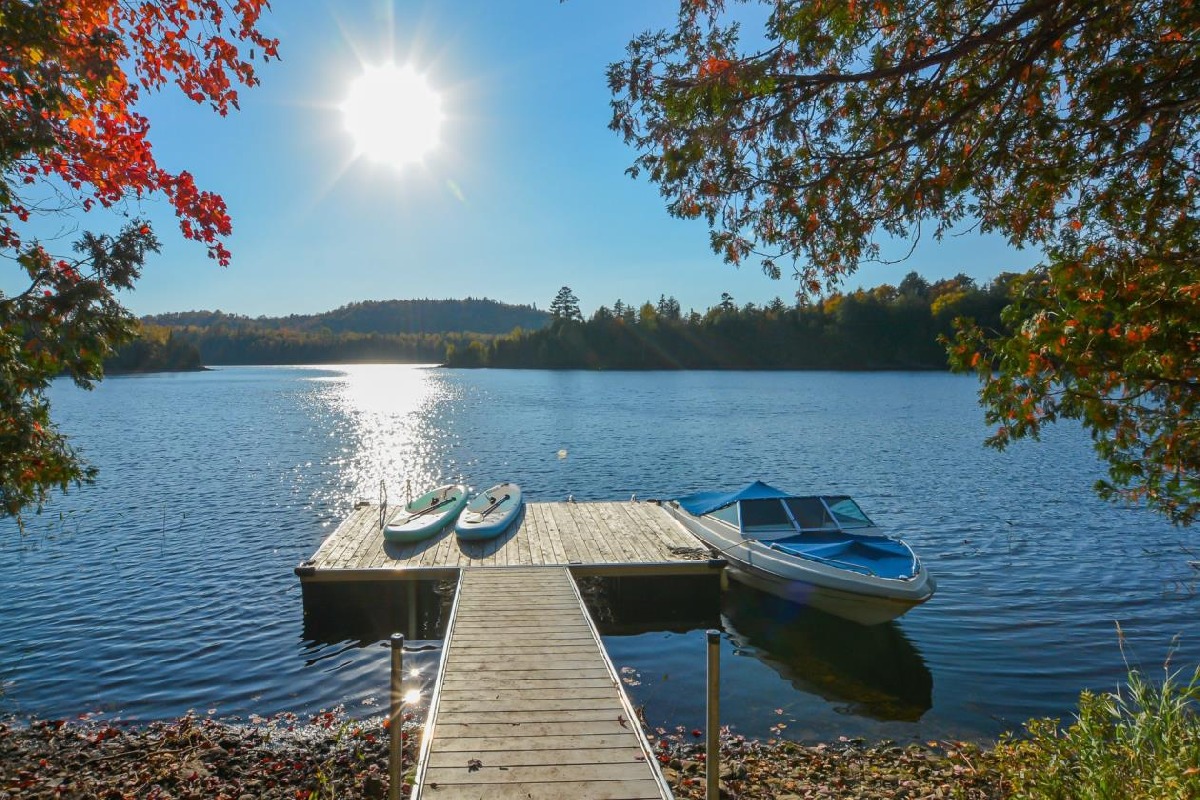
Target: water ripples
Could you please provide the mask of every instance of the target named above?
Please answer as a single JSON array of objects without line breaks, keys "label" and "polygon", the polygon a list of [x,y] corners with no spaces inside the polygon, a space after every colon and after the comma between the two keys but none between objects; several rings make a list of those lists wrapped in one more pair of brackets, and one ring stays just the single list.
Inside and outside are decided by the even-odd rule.
[{"label": "water ripples", "polygon": [[[310,555],[360,497],[375,499],[382,478],[393,501],[435,483],[454,481],[478,487],[515,479],[533,500],[660,498],[762,478],[795,492],[849,492],[879,522],[910,540],[940,583],[935,599],[869,638],[842,623],[777,621],[765,628],[748,621],[764,614],[754,600],[726,604],[725,673],[727,720],[754,734],[789,719],[789,734],[910,736],[993,734],[1033,714],[1068,714],[1079,688],[1111,689],[1125,671],[1115,625],[1124,629],[1128,657],[1156,671],[1176,634],[1192,635],[1200,610],[1185,537],[1153,516],[1100,503],[1089,488],[1100,472],[1085,435],[1064,425],[1049,431],[1043,443],[987,452],[973,381],[938,374],[463,372],[428,368],[368,365],[332,368],[238,368],[199,373],[109,379],[90,394],[56,383],[52,401],[63,428],[101,471],[100,482],[55,500],[23,538],[9,522],[0,523],[5,556],[0,572],[0,710],[55,717],[95,710],[140,719],[170,717],[192,708],[243,716],[346,704],[352,713],[376,714],[387,687],[387,644],[374,633],[308,630],[294,565]],[[691,726],[702,721],[703,632],[695,630],[608,636],[613,659],[643,676],[630,690],[652,718]],[[411,641],[409,689],[428,692],[440,652],[437,641]],[[1175,664],[1200,662],[1200,642],[1184,637]],[[870,653],[875,666],[846,660],[852,650]]]}]

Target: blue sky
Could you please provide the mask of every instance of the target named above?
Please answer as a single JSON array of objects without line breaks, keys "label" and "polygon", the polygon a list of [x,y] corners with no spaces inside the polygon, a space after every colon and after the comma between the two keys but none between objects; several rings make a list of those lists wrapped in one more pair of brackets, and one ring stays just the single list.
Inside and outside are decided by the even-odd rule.
[{"label": "blue sky", "polygon": [[[664,0],[621,2],[593,0],[447,3],[358,0],[340,3],[276,2],[263,27],[280,38],[282,60],[260,69],[262,86],[242,92],[241,111],[223,119],[169,92],[146,101],[157,158],[166,168],[191,170],[200,186],[223,195],[234,219],[233,265],[222,270],[197,243],[183,241],[165,203],[148,202],[143,207],[165,244],[125,303],[137,314],[206,308],[255,316],[319,312],[362,299],[481,297],[547,307],[561,285],[572,287],[585,313],[619,298],[630,304],[674,294],[684,308],[707,309],[727,291],[740,303],[794,297],[795,280],[771,281],[753,263],[734,269],[710,252],[704,222],[672,219],[652,183],[623,174],[635,154],[607,126],[610,114],[604,68],[622,55],[627,41],[642,30],[670,25],[677,6]],[[354,141],[343,125],[339,107],[362,68],[391,60],[416,66],[443,98],[442,144],[420,165],[401,170],[354,157]],[[897,282],[912,268],[932,279],[965,272],[981,280],[1035,263],[1036,254],[1011,251],[1001,241],[972,234],[923,246],[903,265],[867,265],[847,282],[850,286]]]}]

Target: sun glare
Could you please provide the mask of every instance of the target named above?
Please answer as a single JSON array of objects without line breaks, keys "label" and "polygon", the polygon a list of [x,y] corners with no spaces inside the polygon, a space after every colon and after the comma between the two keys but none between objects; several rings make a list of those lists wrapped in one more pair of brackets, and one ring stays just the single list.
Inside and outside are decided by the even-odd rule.
[{"label": "sun glare", "polygon": [[359,155],[398,167],[419,162],[438,145],[443,116],[440,97],[412,67],[387,64],[380,67],[370,67],[351,84],[348,98],[342,107],[345,126],[354,139]]}]

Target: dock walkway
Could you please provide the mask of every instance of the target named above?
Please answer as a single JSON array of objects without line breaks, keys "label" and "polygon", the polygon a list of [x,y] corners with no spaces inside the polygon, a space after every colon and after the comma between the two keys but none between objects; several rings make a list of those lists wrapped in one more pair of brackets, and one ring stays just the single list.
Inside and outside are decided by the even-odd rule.
[{"label": "dock walkway", "polygon": [[574,798],[581,800],[665,800],[671,796],[605,650],[566,566],[516,567],[463,569],[418,765],[416,798],[451,800]]}]

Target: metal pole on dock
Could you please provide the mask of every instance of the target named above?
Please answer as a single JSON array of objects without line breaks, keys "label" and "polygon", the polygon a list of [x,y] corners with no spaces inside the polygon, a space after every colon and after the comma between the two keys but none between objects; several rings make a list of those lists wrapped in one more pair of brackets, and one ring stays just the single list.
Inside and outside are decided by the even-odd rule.
[{"label": "metal pole on dock", "polygon": [[397,633],[393,633],[390,641],[391,649],[389,747],[389,800],[401,800],[402,779],[403,727],[402,713],[403,697],[402,683],[403,677],[403,657],[404,635]]},{"label": "metal pole on dock", "polygon": [[387,514],[388,502],[386,485],[385,481],[381,478],[379,492],[379,503],[378,524],[379,530],[383,529],[387,520]]},{"label": "metal pole on dock", "polygon": [[707,705],[705,770],[706,774],[706,800],[719,800],[720,795],[719,786],[720,767],[719,732],[720,631],[713,629],[709,629],[706,636],[707,640]]}]

